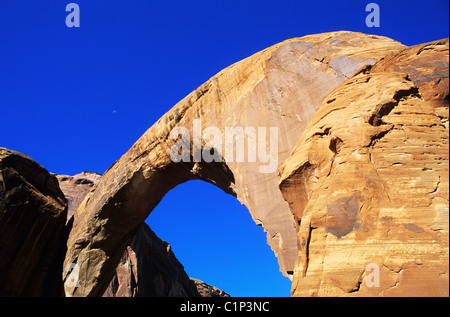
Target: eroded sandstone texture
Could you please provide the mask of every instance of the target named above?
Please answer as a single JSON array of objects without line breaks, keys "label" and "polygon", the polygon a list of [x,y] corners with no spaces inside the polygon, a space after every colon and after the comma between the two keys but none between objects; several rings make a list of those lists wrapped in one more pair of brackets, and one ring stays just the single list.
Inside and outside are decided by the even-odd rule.
[{"label": "eroded sandstone texture", "polygon": [[40,165],[27,156],[17,152],[0,148],[0,296],[61,296],[63,291],[61,276],[67,235],[64,229],[67,211],[67,202],[58,185],[58,180]]},{"label": "eroded sandstone texture", "polygon": [[[448,210],[449,206],[448,53],[448,39],[411,47],[386,57],[371,69],[367,68],[332,91],[326,98],[298,141],[292,154],[281,168],[280,189],[289,205],[297,223],[299,250],[292,287],[293,296],[448,296],[449,286],[448,264],[449,258]],[[372,286],[373,265],[379,268],[379,285]]]},{"label": "eroded sandstone texture", "polygon": [[[197,297],[226,296],[226,293],[212,286],[188,277],[182,265],[175,256],[169,244],[158,237],[147,224],[143,223],[130,243],[126,248],[103,297]],[[96,173],[84,172],[73,176],[63,175],[56,175],[60,186],[68,201],[68,226],[72,225],[70,219],[77,208],[88,192],[92,190],[100,179],[101,175]]]},{"label": "eroded sandstone texture", "polygon": [[82,201],[88,192],[91,191],[101,178],[101,174],[87,172],[83,172],[74,176],[64,175],[55,175],[58,180],[61,189],[68,201],[68,205],[67,220],[71,218]]},{"label": "eroded sandstone texture", "polygon": [[[65,263],[77,263],[82,273],[79,288],[66,288],[66,294],[77,296],[99,296],[104,292],[125,249],[143,221],[168,191],[178,184],[193,179],[201,179],[216,185],[239,200],[247,206],[255,222],[265,227],[268,242],[278,258],[281,272],[287,276],[292,274],[297,256],[297,237],[292,215],[278,188],[278,175],[276,171],[269,173],[260,173],[260,162],[240,162],[230,161],[218,163],[192,162],[173,163],[170,159],[170,149],[175,141],[168,136],[174,127],[186,127],[193,136],[193,119],[200,119],[202,127],[216,127],[224,131],[225,127],[278,127],[278,158],[277,167],[288,158],[296,141],[325,98],[333,89],[352,76],[362,67],[373,64],[387,54],[406,48],[399,43],[384,37],[348,32],[335,32],[288,40],[264,50],[223,70],[182,100],[148,130],[104,175],[93,192],[89,193],[75,214],[74,224],[68,242],[68,250]],[[191,143],[191,158],[194,150]]]},{"label": "eroded sandstone texture", "polygon": [[[145,133],[102,177],[96,188],[88,194],[75,213],[73,228],[69,237],[65,264],[78,264],[81,273],[78,287],[65,287],[68,296],[100,296],[105,291],[127,246],[150,212],[170,189],[183,182],[193,179],[201,179],[216,185],[246,205],[256,223],[265,227],[268,242],[278,258],[280,269],[287,276],[293,275],[292,295],[448,295],[448,40],[408,48],[388,38],[349,32],[335,32],[288,40],[262,51],[223,70],[177,104]],[[277,167],[284,163],[279,172],[260,173],[261,162],[226,160],[214,163],[192,162],[197,153],[194,119],[199,119],[202,127],[218,127],[222,132],[228,127],[274,127],[278,129]],[[186,127],[193,138],[190,143],[190,162],[174,163],[169,152],[176,142],[169,134],[175,127]],[[380,269],[380,286],[368,287],[369,268],[375,265]]]}]

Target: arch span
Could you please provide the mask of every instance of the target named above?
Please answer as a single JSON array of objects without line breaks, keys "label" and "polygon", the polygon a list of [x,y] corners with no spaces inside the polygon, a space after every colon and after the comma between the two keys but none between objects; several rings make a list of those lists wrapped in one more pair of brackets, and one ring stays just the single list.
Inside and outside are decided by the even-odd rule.
[{"label": "arch span", "polygon": [[292,215],[278,188],[277,170],[262,174],[259,168],[261,164],[247,158],[246,162],[193,162],[196,155],[196,141],[190,142],[189,162],[174,163],[169,153],[176,141],[169,136],[174,127],[184,127],[194,136],[193,120],[198,119],[203,127],[215,127],[224,134],[226,127],[255,127],[276,128],[278,132],[277,145],[277,168],[288,157],[295,143],[329,92],[366,65],[372,65],[388,52],[402,48],[402,44],[386,38],[350,32],[336,32],[309,36],[284,41],[226,68],[182,100],[149,129],[102,177],[94,190],[88,194],[76,212],[73,227],[69,237],[65,265],[75,263],[80,269],[80,278],[77,285],[65,289],[67,296],[99,296],[104,291],[125,248],[139,226],[168,191],[176,185],[191,179],[201,179],[211,183],[233,195],[248,208],[254,220],[263,226],[267,233],[267,240],[278,259],[281,272],[287,276],[292,273],[297,255],[297,238]]}]

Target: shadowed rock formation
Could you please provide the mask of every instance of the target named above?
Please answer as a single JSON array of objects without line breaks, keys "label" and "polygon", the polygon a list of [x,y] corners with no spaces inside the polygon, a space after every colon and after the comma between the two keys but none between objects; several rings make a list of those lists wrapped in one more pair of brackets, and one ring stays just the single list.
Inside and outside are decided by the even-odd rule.
[{"label": "shadowed rock formation", "polygon": [[67,234],[64,230],[67,212],[67,202],[58,185],[58,180],[40,165],[27,156],[17,152],[0,148],[0,296],[60,296],[63,292],[61,277]]},{"label": "shadowed rock formation", "polygon": [[230,295],[221,290],[202,281],[194,278],[190,278],[194,283],[201,297],[230,297]]},{"label": "shadowed rock formation", "polygon": [[108,297],[198,297],[200,296],[195,285],[190,279],[184,270],[184,268],[174,255],[169,244],[158,237],[150,228],[146,223],[143,223],[131,243],[126,249],[117,268],[112,280],[103,296]]},{"label": "shadowed rock formation", "polygon": [[58,180],[61,189],[67,199],[68,203],[67,222],[71,218],[82,201],[88,192],[91,191],[101,178],[101,174],[87,172],[83,172],[74,176],[64,175],[55,175]]},{"label": "shadowed rock formation", "polygon": [[293,272],[298,252],[296,230],[289,207],[278,189],[278,175],[275,169],[263,174],[260,167],[266,165],[259,162],[229,160],[215,163],[193,162],[199,149],[195,146],[195,140],[190,145],[190,162],[173,163],[169,153],[176,141],[169,136],[174,127],[184,127],[195,137],[194,119],[199,119],[202,127],[217,127],[223,132],[226,127],[273,127],[278,129],[278,151],[275,156],[277,167],[288,158],[297,140],[328,94],[347,79],[352,77],[361,67],[374,64],[387,54],[405,49],[403,45],[388,38],[349,32],[334,32],[288,40],[262,51],[223,70],[177,104],[145,133],[103,176],[94,191],[89,193],[75,214],[74,224],[68,242],[68,249],[65,264],[77,263],[82,273],[79,287],[66,288],[66,295],[83,296],[99,296],[104,292],[125,249],[147,216],[169,190],[181,183],[193,179],[201,179],[216,185],[246,205],[256,223],[265,227],[268,242],[278,259],[281,272],[289,277]]}]

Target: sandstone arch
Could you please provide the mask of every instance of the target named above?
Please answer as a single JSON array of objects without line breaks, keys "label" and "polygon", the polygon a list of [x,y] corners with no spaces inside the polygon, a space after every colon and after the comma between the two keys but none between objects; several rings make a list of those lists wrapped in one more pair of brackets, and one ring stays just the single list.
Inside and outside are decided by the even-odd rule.
[{"label": "sandstone arch", "polygon": [[151,211],[168,191],[180,183],[193,179],[201,179],[217,186],[232,195],[247,206],[254,220],[266,229],[268,241],[278,259],[281,272],[286,275],[293,273],[297,252],[297,238],[292,215],[278,188],[278,176],[276,172],[264,174],[258,172],[258,164],[250,162],[195,163],[191,162],[173,163],[170,157],[170,148],[176,142],[168,137],[173,128],[179,126],[188,128],[192,134],[193,119],[201,119],[202,126],[214,126],[222,130],[228,126],[278,127],[279,131],[278,148],[278,166],[287,159],[297,140],[325,98],[334,88],[352,76],[362,67],[373,64],[389,52],[399,51],[405,46],[388,38],[349,32],[337,32],[309,36],[288,40],[262,51],[223,70],[177,104],[157,122],[104,174],[94,190],[89,193],[76,212],[73,227],[69,237],[65,265],[75,262],[80,268],[79,283],[76,287],[66,287],[66,296],[100,296],[106,287],[127,243],[132,239],[138,225],[143,222]]}]

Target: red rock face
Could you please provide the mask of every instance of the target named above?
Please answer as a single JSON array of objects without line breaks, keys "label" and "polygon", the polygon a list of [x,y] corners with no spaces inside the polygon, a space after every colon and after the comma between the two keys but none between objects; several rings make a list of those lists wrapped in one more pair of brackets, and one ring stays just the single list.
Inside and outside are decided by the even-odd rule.
[{"label": "red rock face", "polygon": [[68,202],[68,211],[67,220],[69,220],[75,212],[77,208],[80,204],[88,192],[92,190],[95,185],[100,179],[101,175],[96,173],[83,172],[74,176],[62,175],[54,175],[57,177],[61,190],[63,191]]},{"label": "red rock face", "polygon": [[20,153],[0,148],[0,296],[58,296],[62,294],[61,268],[64,255],[64,245],[67,238],[64,228],[67,212],[67,201],[59,188],[56,178],[30,158]]}]

